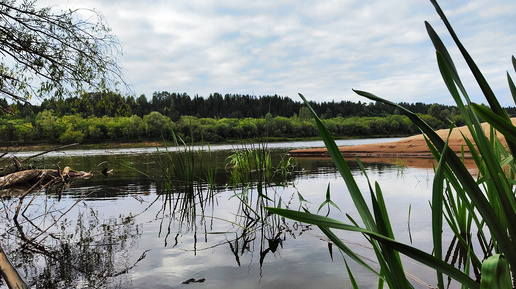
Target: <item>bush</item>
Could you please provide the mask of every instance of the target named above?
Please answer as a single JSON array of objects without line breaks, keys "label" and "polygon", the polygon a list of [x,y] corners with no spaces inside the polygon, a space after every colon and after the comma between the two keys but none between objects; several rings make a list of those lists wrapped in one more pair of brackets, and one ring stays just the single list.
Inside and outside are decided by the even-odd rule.
[{"label": "bush", "polygon": [[75,131],[71,129],[67,129],[59,138],[59,139],[63,144],[80,143],[83,141],[84,137],[84,133],[83,133],[79,131]]}]

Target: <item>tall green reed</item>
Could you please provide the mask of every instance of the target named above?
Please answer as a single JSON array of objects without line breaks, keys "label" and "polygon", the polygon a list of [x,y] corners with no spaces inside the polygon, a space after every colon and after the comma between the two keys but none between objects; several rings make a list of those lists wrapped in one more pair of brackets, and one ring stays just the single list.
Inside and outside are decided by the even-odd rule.
[{"label": "tall green reed", "polygon": [[[516,149],[516,128],[499,102],[475,63],[460,41],[446,17],[436,1],[431,0],[480,87],[490,108],[471,102],[449,53],[440,38],[429,23],[425,22],[428,34],[434,45],[439,69],[446,85],[465,121],[471,137],[463,136],[478,170],[478,175],[472,175],[460,157],[448,147],[447,139],[443,139],[417,115],[396,104],[364,91],[353,90],[358,94],[372,100],[395,106],[420,128],[437,163],[433,182],[432,201],[432,219],[433,251],[428,253],[397,241],[394,237],[380,187],[377,183],[368,185],[372,206],[368,206],[337,146],[323,123],[312,110],[319,131],[332,158],[347,186],[354,203],[359,212],[363,227],[351,218],[348,223],[309,213],[269,207],[271,212],[300,221],[316,225],[345,253],[353,259],[378,275],[380,286],[384,281],[391,288],[412,288],[399,257],[400,252],[436,270],[437,288],[445,289],[444,276],[456,280],[465,288],[515,288],[516,264],[516,204],[514,188],[514,174],[516,165],[513,156]],[[367,241],[371,243],[380,265],[380,272],[373,271],[358,255],[352,252],[331,230],[338,229],[362,233]],[[443,232],[445,221],[453,233],[452,248],[444,257]],[[516,87],[507,72],[509,88],[516,103]],[[496,131],[490,129],[488,134],[483,129],[479,119],[487,121]],[[497,134],[502,134],[507,142],[506,148],[498,139]],[[457,258],[449,258],[456,243]],[[476,243],[481,249],[481,253],[474,250]],[[516,61],[513,56],[512,61],[516,71]],[[475,280],[471,276],[471,269],[475,275]],[[300,95],[308,106],[306,99]]]},{"label": "tall green reed", "polygon": [[251,144],[235,151],[234,153],[227,157],[226,169],[230,172],[230,178],[227,185],[235,188],[244,187],[257,188],[261,196],[266,196],[266,188],[273,184],[277,186],[285,186],[290,178],[294,174],[295,165],[291,158],[286,155],[282,155],[277,165],[273,160],[271,152],[267,146],[267,141],[256,144]]},{"label": "tall green reed", "polygon": [[[227,242],[239,265],[239,256],[254,246],[258,246],[260,253],[259,263],[261,268],[267,255],[276,253],[282,245],[283,240],[288,235],[295,236],[296,232],[300,234],[309,228],[304,227],[299,230],[292,229],[285,219],[277,215],[270,214],[265,208],[269,206],[281,207],[283,202],[277,190],[289,185],[289,181],[294,173],[295,166],[291,158],[282,154],[279,159],[268,147],[268,140],[264,139],[256,144],[248,144],[238,149],[234,153],[227,157],[226,169],[230,174],[227,186],[234,190],[234,195],[230,198],[238,198],[239,203],[234,222],[239,224],[240,231],[235,233],[236,239]],[[289,206],[290,202],[285,205]]]},{"label": "tall green reed", "polygon": [[[215,172],[216,168],[213,165],[209,166],[205,164],[205,154],[210,154],[209,145],[207,151],[203,150],[203,146],[196,148],[193,142],[190,144],[185,143],[180,137],[173,134],[173,146],[165,146],[163,152],[157,147],[158,155],[157,165],[162,169],[161,181],[156,182],[161,186],[160,196],[163,205],[157,214],[157,218],[161,219],[159,234],[164,236],[166,246],[171,232],[171,225],[177,220],[179,229],[175,239],[177,243],[178,235],[187,231],[192,231],[194,235],[194,248],[196,247],[197,239],[197,230],[202,229],[207,234],[206,222],[204,218],[206,214],[206,208],[210,205],[214,208]],[[168,219],[168,223],[164,222]]]}]

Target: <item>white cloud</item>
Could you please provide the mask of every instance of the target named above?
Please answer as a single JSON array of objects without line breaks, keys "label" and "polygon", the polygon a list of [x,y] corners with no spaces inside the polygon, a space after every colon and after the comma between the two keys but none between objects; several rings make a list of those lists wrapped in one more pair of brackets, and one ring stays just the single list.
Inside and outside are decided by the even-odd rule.
[{"label": "white cloud", "polygon": [[[433,48],[428,38],[423,21],[428,20],[447,44],[452,43],[431,3],[417,0],[371,1],[345,0],[298,1],[290,0],[260,1],[209,1],[203,0],[145,1],[76,0],[68,5],[90,7],[102,11],[124,47],[124,54],[121,59],[136,94],[144,93],[149,96],[155,91],[185,92],[191,95],[208,96],[210,92],[231,93],[278,94],[296,99],[298,91],[315,100],[358,100],[351,88],[367,90],[395,101],[452,103],[439,76]],[[513,35],[516,28],[516,5],[502,0],[490,1],[488,6],[484,1],[474,0],[467,3],[449,1],[441,4],[462,40],[497,91],[505,90],[505,71],[511,69],[510,56],[515,53],[516,39]],[[451,55],[459,58],[457,65],[461,71],[466,68],[454,47]]]}]

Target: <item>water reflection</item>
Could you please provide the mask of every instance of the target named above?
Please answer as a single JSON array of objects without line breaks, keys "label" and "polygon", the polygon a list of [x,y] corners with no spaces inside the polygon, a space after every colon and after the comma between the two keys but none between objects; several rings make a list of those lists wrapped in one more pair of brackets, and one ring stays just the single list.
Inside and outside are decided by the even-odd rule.
[{"label": "water reflection", "polygon": [[[264,179],[265,173],[253,169],[254,174],[251,178],[227,185],[232,172],[225,164],[234,150],[205,152],[202,161],[194,154],[191,164],[198,170],[193,179],[184,174],[189,165],[175,165],[177,171],[168,171],[169,179],[163,169],[157,154],[103,155],[48,157],[37,160],[41,166],[49,166],[57,162],[97,173],[106,166],[115,170],[112,175],[95,174],[90,180],[78,180],[65,189],[59,201],[57,192],[51,189],[32,195],[22,203],[24,214],[18,217],[16,226],[13,216],[20,202],[16,197],[4,198],[2,213],[8,217],[0,221],[3,232],[3,245],[12,261],[34,288],[181,288],[183,281],[204,279],[203,288],[300,288],[345,286],[349,283],[340,262],[331,263],[327,241],[321,241],[319,231],[315,228],[268,214],[264,206],[278,206],[299,209],[303,206],[314,213],[322,202],[327,184],[332,182],[332,193],[343,212],[353,214],[337,172],[329,159],[297,159],[293,171],[281,182],[276,178],[269,182]],[[397,166],[372,163],[365,166],[372,179],[379,178],[387,198],[391,190],[401,195],[398,208],[408,207],[408,201],[399,188],[401,181],[396,174]],[[417,243],[420,226],[419,210],[414,207],[412,222],[414,238]],[[360,288],[375,288],[370,277],[359,278]],[[283,159],[285,149],[272,153],[272,163],[277,164]],[[162,160],[180,161],[180,152],[172,152],[171,156],[161,155]],[[406,214],[396,219],[394,214],[394,223],[399,220],[401,231],[406,230]],[[361,176],[356,163],[350,162],[354,175]],[[331,217],[343,218],[343,214],[333,209]],[[425,199],[422,206],[428,206],[423,188],[417,192]],[[410,181],[412,171],[408,170],[404,178]],[[340,236],[352,242],[356,240],[349,236]],[[202,286],[194,281],[187,286]],[[301,195],[312,203],[301,201]],[[384,185],[386,180],[395,182]],[[416,186],[411,182],[404,186]]]},{"label": "water reflection", "polygon": [[[198,241],[208,243],[209,236],[215,234],[223,236],[223,240],[202,250],[227,246],[233,255],[237,266],[242,266],[241,258],[258,250],[260,255],[259,264],[260,272],[267,254],[277,254],[287,236],[294,237],[311,228],[296,223],[292,225],[278,216],[269,214],[265,209],[266,206],[278,206],[282,204],[281,196],[275,192],[277,188],[285,188],[292,184],[295,166],[288,160],[280,159],[277,167],[272,167],[273,159],[268,150],[251,148],[235,152],[224,159],[232,160],[222,167],[216,162],[221,157],[215,157],[215,166],[212,158],[208,165],[198,152],[187,151],[180,155],[175,152],[167,152],[165,160],[160,159],[160,166],[165,167],[163,184],[156,192],[159,196],[150,206],[161,205],[156,215],[159,225],[158,237],[163,238],[165,247],[169,246],[169,238],[175,234],[172,247],[178,246],[181,235],[192,234],[191,250],[195,256],[198,251]],[[217,198],[219,194],[227,194],[229,191],[232,195],[228,198],[236,203],[230,213],[233,217],[223,217],[216,213],[218,204]],[[214,231],[214,221],[230,224],[222,231]]]},{"label": "water reflection", "polygon": [[[125,274],[146,257],[146,252],[137,249],[137,244],[141,234],[141,225],[136,223],[134,217],[130,214],[105,219],[100,216],[99,212],[83,201],[75,202],[64,201],[66,205],[51,197],[38,197],[33,199],[26,204],[13,198],[3,200],[5,217],[1,224],[5,232],[2,237],[2,245],[17,268],[32,288],[126,288],[131,282],[130,278]],[[76,207],[76,214],[67,214]]]}]

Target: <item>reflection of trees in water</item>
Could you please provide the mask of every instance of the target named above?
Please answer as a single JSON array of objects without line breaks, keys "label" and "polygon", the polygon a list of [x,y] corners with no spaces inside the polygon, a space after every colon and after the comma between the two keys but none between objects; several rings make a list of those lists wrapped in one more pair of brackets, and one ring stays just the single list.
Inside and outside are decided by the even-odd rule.
[{"label": "reflection of trees in water", "polygon": [[[170,243],[176,246],[180,237],[187,234],[193,237],[192,245],[194,253],[198,251],[197,240],[208,242],[208,235],[213,232],[213,223],[221,220],[215,211],[217,194],[227,191],[228,187],[236,193],[231,201],[238,201],[232,212],[233,217],[222,221],[230,225],[220,242],[208,246],[212,248],[218,246],[230,249],[239,267],[244,256],[253,256],[258,250],[260,255],[260,267],[273,255],[277,259],[287,238],[295,238],[310,228],[297,223],[289,223],[276,215],[269,215],[264,207],[288,206],[292,199],[285,204],[276,190],[293,183],[297,173],[278,174],[285,171],[274,168],[263,169],[259,167],[245,171],[251,174],[242,181],[228,185],[229,172],[225,169],[206,169],[206,174],[179,175],[174,174],[172,190],[167,190],[136,179],[97,178],[88,181],[88,187],[72,186],[72,191],[65,187],[48,188],[44,194],[29,200],[38,193],[31,193],[26,200],[5,199],[0,213],[8,217],[1,221],[0,226],[8,228],[2,238],[2,243],[12,261],[33,288],[73,288],[126,287],[131,281],[126,273],[145,257],[145,252],[135,251],[142,228],[134,220],[144,212],[120,216],[116,218],[103,219],[83,201],[132,195],[137,199],[131,192],[151,192],[155,190],[158,196],[146,211],[153,211],[158,206],[155,216],[160,225],[159,236],[164,239],[166,247]],[[183,174],[189,166],[177,166],[177,172]],[[194,160],[190,166],[199,168],[200,163]],[[20,207],[18,217],[14,218],[18,203]],[[52,195],[65,197],[61,201]],[[91,187],[98,189],[91,193]]]},{"label": "reflection of trees in water", "polygon": [[[6,216],[3,226],[8,228],[3,237],[2,244],[10,257],[11,261],[32,288],[99,288],[109,286],[109,288],[121,288],[130,282],[129,276],[123,275],[145,257],[145,253],[133,254],[142,229],[136,224],[132,215],[121,215],[115,218],[103,219],[98,217],[98,213],[81,202],[79,211],[74,219],[68,219],[71,213],[63,217],[72,206],[61,208],[55,199],[44,196],[35,196],[31,201],[24,204],[13,199],[4,200],[4,209],[2,213]],[[16,217],[17,207],[22,208]]]}]

